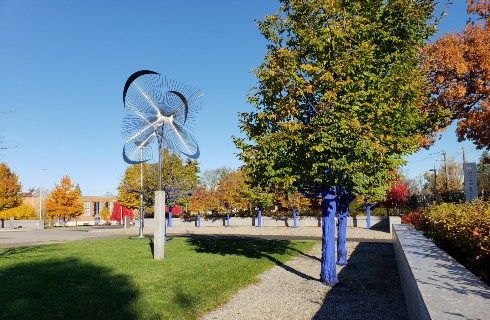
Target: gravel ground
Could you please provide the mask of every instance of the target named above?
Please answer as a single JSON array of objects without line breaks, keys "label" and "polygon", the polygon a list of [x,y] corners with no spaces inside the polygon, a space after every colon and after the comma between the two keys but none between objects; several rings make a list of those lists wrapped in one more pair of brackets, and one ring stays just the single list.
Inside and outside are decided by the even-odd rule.
[{"label": "gravel ground", "polygon": [[319,281],[321,247],[317,244],[309,254],[303,254],[287,263],[286,266],[277,266],[259,276],[258,283],[242,289],[226,304],[206,315],[202,319],[303,319],[409,319],[406,308],[394,257],[393,245],[386,243],[348,242],[349,262],[347,266],[337,268],[340,282],[332,288],[322,285]]}]

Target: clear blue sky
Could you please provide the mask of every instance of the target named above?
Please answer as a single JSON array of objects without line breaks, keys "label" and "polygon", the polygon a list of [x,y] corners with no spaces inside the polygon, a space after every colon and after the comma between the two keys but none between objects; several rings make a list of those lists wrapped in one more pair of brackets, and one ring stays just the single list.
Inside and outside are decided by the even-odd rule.
[{"label": "clear blue sky", "polygon": [[[44,187],[52,188],[65,173],[81,186],[82,192],[87,195],[114,193],[126,166],[121,157],[122,88],[128,76],[139,69],[154,70],[201,89],[205,95],[203,108],[197,117],[194,131],[201,148],[200,166],[202,170],[223,166],[236,167],[240,165],[230,136],[239,134],[237,112],[251,110],[244,97],[255,81],[250,71],[260,63],[265,50],[265,42],[257,30],[254,20],[276,11],[278,1],[251,0],[169,1],[38,1],[0,0],[0,112],[12,109],[12,113],[0,116],[0,132],[7,144],[17,148],[1,152],[0,161],[7,162],[18,175],[25,190],[38,187],[41,167],[49,169],[43,174]],[[432,153],[444,149],[455,156],[458,148],[453,129],[449,130],[429,151],[418,152],[407,160],[414,161],[403,170],[414,177],[433,165],[435,158],[421,161]],[[441,26],[441,32],[461,29],[466,19],[464,1],[458,0]],[[464,143],[470,160],[476,160],[478,153],[470,143]]]}]

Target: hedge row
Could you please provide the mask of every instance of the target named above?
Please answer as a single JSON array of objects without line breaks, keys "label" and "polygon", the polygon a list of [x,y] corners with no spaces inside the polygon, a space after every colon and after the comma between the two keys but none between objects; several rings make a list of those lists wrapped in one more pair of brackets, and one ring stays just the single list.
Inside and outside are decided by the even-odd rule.
[{"label": "hedge row", "polygon": [[440,247],[487,283],[490,281],[490,202],[476,201],[468,204],[451,204],[447,203],[430,206],[424,211],[418,211],[412,212],[402,217],[402,222],[411,224],[417,229],[422,231]]}]

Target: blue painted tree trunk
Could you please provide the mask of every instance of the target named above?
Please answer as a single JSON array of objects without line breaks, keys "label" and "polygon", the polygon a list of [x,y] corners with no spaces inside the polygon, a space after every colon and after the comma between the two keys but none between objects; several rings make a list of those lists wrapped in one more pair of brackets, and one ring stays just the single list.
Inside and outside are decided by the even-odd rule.
[{"label": "blue painted tree trunk", "polygon": [[201,226],[201,222],[200,219],[201,221],[200,213],[198,213],[196,222],[198,223],[196,223],[198,228],[199,227]]},{"label": "blue painted tree trunk", "polygon": [[371,215],[371,207],[375,205],[367,202],[365,204],[366,222],[366,228],[369,229],[371,228],[370,213]]},{"label": "blue painted tree trunk", "polygon": [[356,198],[353,195],[346,191],[342,191],[338,201],[338,219],[337,242],[337,265],[347,265],[347,257],[346,236],[348,216],[348,211],[350,203]]},{"label": "blue painted tree trunk", "polygon": [[229,227],[230,225],[230,216],[231,215],[227,214],[226,222],[226,226]]},{"label": "blue painted tree trunk", "polygon": [[336,271],[335,248],[335,223],[336,201],[336,187],[332,187],[322,192],[322,246],[321,271],[320,280],[323,284],[333,286],[338,282]]},{"label": "blue painted tree trunk", "polygon": [[261,228],[262,226],[262,209],[260,206],[258,209],[257,225],[257,227]]},{"label": "blue painted tree trunk", "polygon": [[339,204],[338,213],[338,221],[337,244],[337,265],[347,265],[347,259],[346,236],[347,225],[348,211],[348,207],[343,204]]},{"label": "blue painted tree trunk", "polygon": [[172,227],[172,213],[173,212],[169,211],[168,216],[168,227]]},{"label": "blue painted tree trunk", "polygon": [[297,217],[296,208],[293,208],[293,228],[297,228]]}]

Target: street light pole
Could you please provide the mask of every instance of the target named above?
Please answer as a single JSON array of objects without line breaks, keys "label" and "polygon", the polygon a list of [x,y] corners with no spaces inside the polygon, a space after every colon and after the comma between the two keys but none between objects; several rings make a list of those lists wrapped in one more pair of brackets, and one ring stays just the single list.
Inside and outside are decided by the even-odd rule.
[{"label": "street light pole", "polygon": [[38,228],[41,229],[45,229],[44,222],[43,208],[42,201],[42,179],[43,171],[45,171],[48,169],[42,168],[40,174],[40,179],[39,198],[39,221]]},{"label": "street light pole", "polygon": [[[144,205],[143,201],[144,201],[143,180],[143,162],[141,162],[140,165],[140,215],[139,238],[143,238],[144,237],[143,233],[144,223]],[[135,144],[139,149],[140,147],[140,160],[143,161],[143,148],[150,142],[148,141],[136,141]]]}]

